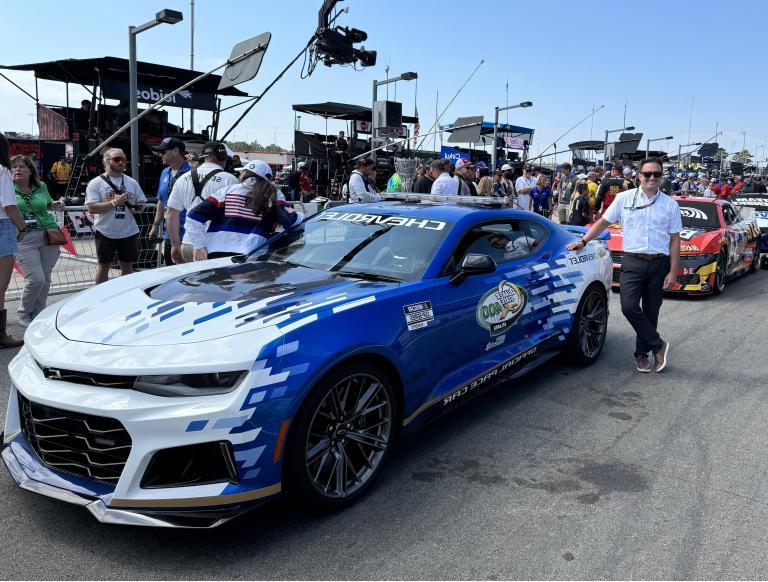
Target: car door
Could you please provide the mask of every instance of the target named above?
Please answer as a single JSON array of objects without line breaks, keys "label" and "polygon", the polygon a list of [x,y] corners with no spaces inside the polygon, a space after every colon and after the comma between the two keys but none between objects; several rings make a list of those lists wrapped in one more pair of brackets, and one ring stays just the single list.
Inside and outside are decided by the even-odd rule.
[{"label": "car door", "polygon": [[729,254],[727,270],[728,274],[733,274],[742,269],[746,260],[745,256],[747,247],[748,238],[746,230],[738,222],[738,216],[733,207],[728,203],[723,203],[722,209],[726,232],[726,237]]},{"label": "car door", "polygon": [[[550,234],[550,230],[535,220],[498,220],[479,223],[469,228],[455,249],[438,288],[438,309],[443,317],[443,356],[447,372],[437,387],[438,394],[445,394],[457,399],[482,384],[490,385],[495,380],[525,364],[528,357],[526,351],[538,342],[543,331],[542,325],[518,325],[519,319],[529,310],[533,290],[546,282],[548,270],[538,270],[533,267],[540,258],[542,246]],[[494,273],[470,276],[457,285],[450,282],[451,275],[457,273],[464,258],[470,254],[489,255],[498,264]]]}]

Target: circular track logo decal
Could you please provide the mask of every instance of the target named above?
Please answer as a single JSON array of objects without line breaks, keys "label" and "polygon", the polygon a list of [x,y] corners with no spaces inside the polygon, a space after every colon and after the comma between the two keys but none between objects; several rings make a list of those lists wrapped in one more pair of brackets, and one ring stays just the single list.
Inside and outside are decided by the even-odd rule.
[{"label": "circular track logo decal", "polygon": [[517,320],[522,313],[527,303],[527,294],[525,290],[507,281],[501,281],[499,285],[483,295],[478,304],[476,312],[477,323],[482,327],[489,330],[491,336],[500,335]]}]

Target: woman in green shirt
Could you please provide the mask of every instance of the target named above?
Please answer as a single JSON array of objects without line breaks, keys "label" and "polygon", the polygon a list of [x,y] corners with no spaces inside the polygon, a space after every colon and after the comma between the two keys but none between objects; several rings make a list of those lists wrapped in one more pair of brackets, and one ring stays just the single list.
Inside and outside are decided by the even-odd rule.
[{"label": "woman in green shirt", "polygon": [[28,156],[13,156],[10,161],[12,177],[14,182],[18,208],[23,216],[26,228],[22,236],[19,240],[16,261],[24,275],[25,283],[21,300],[18,310],[18,323],[25,327],[45,308],[51,280],[52,270],[60,255],[59,245],[47,245],[45,237],[45,229],[57,229],[58,225],[50,211],[54,204],[45,184],[39,180],[34,163]]}]

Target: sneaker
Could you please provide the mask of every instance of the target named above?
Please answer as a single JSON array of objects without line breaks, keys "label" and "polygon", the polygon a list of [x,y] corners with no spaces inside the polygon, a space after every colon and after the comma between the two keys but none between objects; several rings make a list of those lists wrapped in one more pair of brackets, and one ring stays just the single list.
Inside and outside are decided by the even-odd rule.
[{"label": "sneaker", "polygon": [[654,352],[654,359],[653,372],[661,372],[666,366],[669,347],[669,342],[664,341],[661,350],[658,352]]},{"label": "sneaker", "polygon": [[19,314],[17,319],[19,324],[23,327],[27,327],[31,324],[32,320],[33,319],[29,316],[25,314]]},{"label": "sneaker", "polygon": [[645,354],[640,354],[642,355],[635,356],[636,368],[638,372],[645,373],[650,373],[652,370],[649,360],[648,356]]}]

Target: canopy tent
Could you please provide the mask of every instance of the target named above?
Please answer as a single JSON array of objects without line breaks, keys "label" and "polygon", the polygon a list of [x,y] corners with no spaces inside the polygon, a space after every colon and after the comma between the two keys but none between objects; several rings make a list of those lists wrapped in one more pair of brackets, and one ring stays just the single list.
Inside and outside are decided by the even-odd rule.
[{"label": "canopy tent", "polygon": [[[307,104],[294,104],[292,107],[294,111],[334,119],[352,121],[365,121],[372,122],[372,117],[371,108],[363,106],[333,102],[323,102],[325,103]],[[418,118],[410,116],[402,115],[402,123],[416,123]]]},{"label": "canopy tent", "polygon": [[[530,144],[535,130],[534,129],[503,123],[497,124],[497,133],[498,137],[503,138],[507,137],[516,138],[526,141]],[[492,137],[494,130],[494,126],[493,122],[487,121],[483,121],[480,125],[480,136]],[[452,132],[455,124],[440,125],[440,129],[448,132]]]},{"label": "canopy tent", "polygon": [[[33,71],[38,79],[49,80],[88,86],[101,85],[103,81],[110,80],[127,82],[128,78],[129,61],[125,58],[107,57],[83,59],[67,59],[38,63],[15,65],[0,65],[0,69],[27,71]],[[198,71],[139,61],[137,61],[137,84],[142,85],[174,89],[190,81],[203,73]],[[230,88],[219,91],[218,87],[221,77],[217,75],[210,75],[195,84],[193,88],[197,91],[222,95],[247,97],[248,94],[235,88]]]}]

